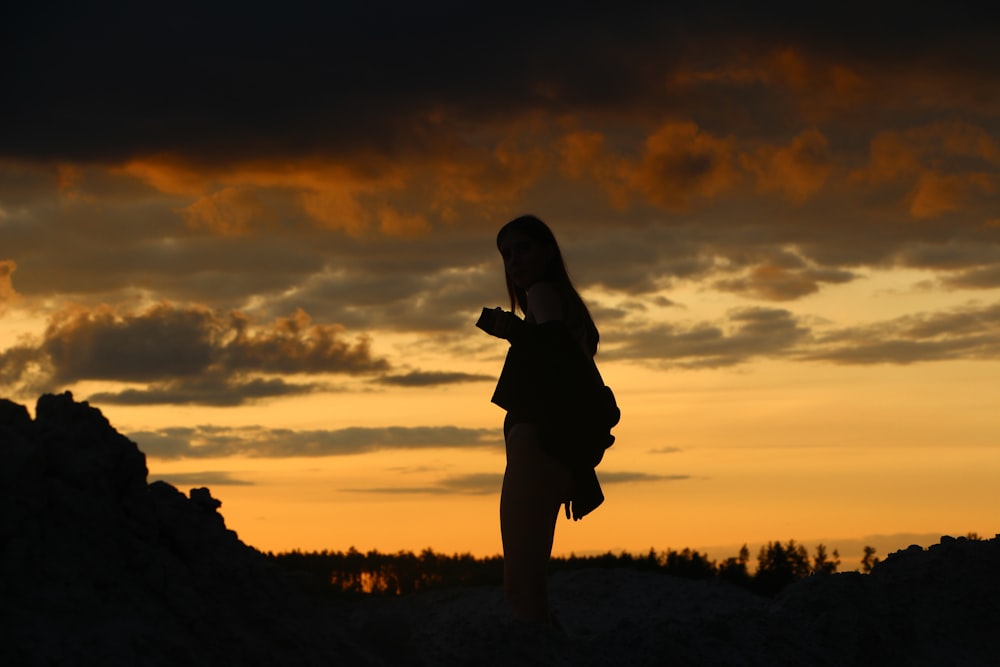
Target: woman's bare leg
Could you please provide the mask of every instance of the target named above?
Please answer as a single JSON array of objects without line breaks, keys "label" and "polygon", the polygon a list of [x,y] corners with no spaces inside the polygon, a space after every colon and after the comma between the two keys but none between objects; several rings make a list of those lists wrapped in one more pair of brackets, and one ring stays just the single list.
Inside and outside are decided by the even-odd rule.
[{"label": "woman's bare leg", "polygon": [[506,596],[515,614],[522,619],[549,623],[549,614],[547,591],[547,567],[553,544],[555,526],[561,501],[568,496],[571,479],[568,470],[540,449],[536,425],[523,423],[513,425],[507,437],[507,462],[501,494],[500,519],[504,558],[504,584]]}]

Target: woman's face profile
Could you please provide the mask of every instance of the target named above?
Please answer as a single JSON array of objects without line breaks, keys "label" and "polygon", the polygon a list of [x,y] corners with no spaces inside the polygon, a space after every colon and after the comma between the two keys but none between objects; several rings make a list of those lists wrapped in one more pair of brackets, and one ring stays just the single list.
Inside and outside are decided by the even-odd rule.
[{"label": "woman's face profile", "polygon": [[503,236],[499,244],[499,249],[504,262],[505,269],[512,282],[518,287],[526,289],[542,278],[552,255],[551,248],[522,233],[515,231],[510,231]]}]

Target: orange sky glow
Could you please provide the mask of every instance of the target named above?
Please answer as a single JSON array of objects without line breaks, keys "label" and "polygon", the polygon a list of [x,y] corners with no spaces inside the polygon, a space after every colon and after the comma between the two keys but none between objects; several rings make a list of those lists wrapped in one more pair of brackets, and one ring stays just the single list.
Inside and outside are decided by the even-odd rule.
[{"label": "orange sky glow", "polygon": [[228,526],[261,551],[362,549],[499,553],[498,496],[504,465],[500,409],[488,402],[506,347],[473,327],[481,307],[507,304],[494,233],[509,218],[530,211],[549,223],[602,333],[598,362],[624,413],[599,472],[608,500],[593,515],[557,526],[555,553],[697,548],[721,559],[748,545],[790,539],[839,549],[846,563],[871,543],[881,554],[942,534],[1000,533],[995,497],[1000,461],[1000,106],[997,37],[969,18],[914,15],[890,31],[851,32],[849,19],[720,22],[709,12],[536,13],[531,24],[433,4],[386,18],[367,9],[278,20],[249,11],[240,30],[212,30],[231,18],[209,13],[200,28],[171,16],[125,35],[106,35],[107,17],[78,14],[43,21],[24,14],[3,48],[25,68],[8,86],[0,121],[0,396],[32,407],[40,393],[68,391],[96,406],[146,453],[151,479],[213,490]]}]

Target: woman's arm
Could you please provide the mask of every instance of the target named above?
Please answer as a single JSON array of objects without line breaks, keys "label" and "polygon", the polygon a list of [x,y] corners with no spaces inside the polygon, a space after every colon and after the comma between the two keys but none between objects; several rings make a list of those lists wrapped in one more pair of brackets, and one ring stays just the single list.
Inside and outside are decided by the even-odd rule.
[{"label": "woman's arm", "polygon": [[475,326],[491,335],[508,340],[512,343],[519,339],[525,330],[534,326],[547,323],[564,321],[564,314],[562,298],[555,286],[547,282],[539,282],[529,288],[528,292],[526,320],[522,320],[513,313],[497,307],[493,309],[484,308]]}]

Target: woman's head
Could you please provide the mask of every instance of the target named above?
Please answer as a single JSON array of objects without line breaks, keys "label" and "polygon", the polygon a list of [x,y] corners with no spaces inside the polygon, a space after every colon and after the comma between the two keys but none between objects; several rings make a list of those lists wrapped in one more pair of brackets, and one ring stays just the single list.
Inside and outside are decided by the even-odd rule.
[{"label": "woman's head", "polygon": [[571,282],[558,244],[551,229],[538,218],[532,215],[524,215],[510,221],[499,230],[497,237],[497,246],[504,260],[506,284],[511,303],[511,309],[527,313],[527,291],[535,282],[544,281],[555,283],[567,296],[586,330],[590,354],[596,353],[599,335],[587,308]]},{"label": "woman's head", "polygon": [[[501,229],[497,236],[497,247],[503,257],[508,288],[520,292],[525,291],[538,281],[551,281],[559,283],[570,283],[556,239],[547,225],[535,216],[525,215],[512,220]],[[522,297],[519,306],[525,303]]]}]

